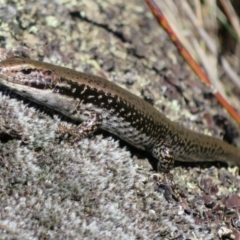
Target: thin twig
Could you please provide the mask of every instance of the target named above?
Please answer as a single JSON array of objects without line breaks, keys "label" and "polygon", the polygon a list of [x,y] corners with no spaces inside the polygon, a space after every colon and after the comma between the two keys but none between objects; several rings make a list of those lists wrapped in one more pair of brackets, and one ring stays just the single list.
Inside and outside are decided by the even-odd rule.
[{"label": "thin twig", "polygon": [[232,6],[231,2],[228,0],[220,0],[220,2],[224,10],[225,14],[226,14],[238,37],[238,40],[240,40],[240,26],[237,15],[235,12],[234,8]]}]

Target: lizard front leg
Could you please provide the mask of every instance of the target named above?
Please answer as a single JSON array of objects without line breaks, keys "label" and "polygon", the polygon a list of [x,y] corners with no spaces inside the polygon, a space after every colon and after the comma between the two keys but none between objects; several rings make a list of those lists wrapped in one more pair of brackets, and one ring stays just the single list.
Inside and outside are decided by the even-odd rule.
[{"label": "lizard front leg", "polygon": [[76,127],[69,128],[64,124],[59,124],[57,131],[60,133],[64,134],[67,133],[73,136],[74,137],[73,142],[80,140],[95,132],[102,124],[102,115],[94,111],[87,111],[88,115],[89,113],[89,118]]}]

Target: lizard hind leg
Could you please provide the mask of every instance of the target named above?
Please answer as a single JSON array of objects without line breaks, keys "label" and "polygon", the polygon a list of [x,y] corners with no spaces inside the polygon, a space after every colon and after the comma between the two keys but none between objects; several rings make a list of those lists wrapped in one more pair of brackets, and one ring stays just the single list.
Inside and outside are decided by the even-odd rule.
[{"label": "lizard hind leg", "polygon": [[157,168],[158,173],[162,173],[164,174],[159,177],[154,178],[156,179],[157,186],[165,190],[165,191],[164,195],[167,201],[171,201],[172,197],[173,198],[178,201],[183,194],[179,189],[174,182],[173,176],[170,172],[170,171],[173,167],[175,159],[174,153],[173,149],[171,145],[165,141],[161,141],[155,145],[152,151],[153,156],[158,159]]},{"label": "lizard hind leg", "polygon": [[168,143],[164,141],[160,141],[159,143],[155,144],[155,145],[152,151],[153,156],[157,159],[158,159],[157,168],[157,170],[158,172],[169,173],[169,171],[173,168],[175,160],[174,152],[172,146]]}]

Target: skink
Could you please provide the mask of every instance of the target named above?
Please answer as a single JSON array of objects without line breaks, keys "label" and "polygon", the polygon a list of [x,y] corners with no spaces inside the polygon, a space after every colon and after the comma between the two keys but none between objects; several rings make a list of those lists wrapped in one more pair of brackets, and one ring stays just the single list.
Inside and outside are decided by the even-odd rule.
[{"label": "skink", "polygon": [[73,135],[76,140],[80,139],[94,132],[96,129],[101,128],[115,135],[139,149],[145,150],[151,153],[157,160],[157,170],[167,174],[173,165],[175,160],[184,161],[221,161],[240,166],[240,151],[234,147],[216,138],[198,133],[185,128],[171,121],[147,102],[104,78],[75,71],[67,68],[61,67],[46,63],[19,57],[12,57],[0,62],[0,84],[37,103],[44,105],[57,111],[76,121],[82,122],[79,126],[69,129],[64,125],[60,125],[59,131]]}]

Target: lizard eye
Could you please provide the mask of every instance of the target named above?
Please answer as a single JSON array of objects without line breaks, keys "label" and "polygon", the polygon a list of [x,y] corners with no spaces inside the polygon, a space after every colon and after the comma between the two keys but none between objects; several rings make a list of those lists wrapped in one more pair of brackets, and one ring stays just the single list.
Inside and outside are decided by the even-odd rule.
[{"label": "lizard eye", "polygon": [[32,70],[33,69],[22,69],[21,72],[22,73],[25,75],[27,75],[31,74]]}]

